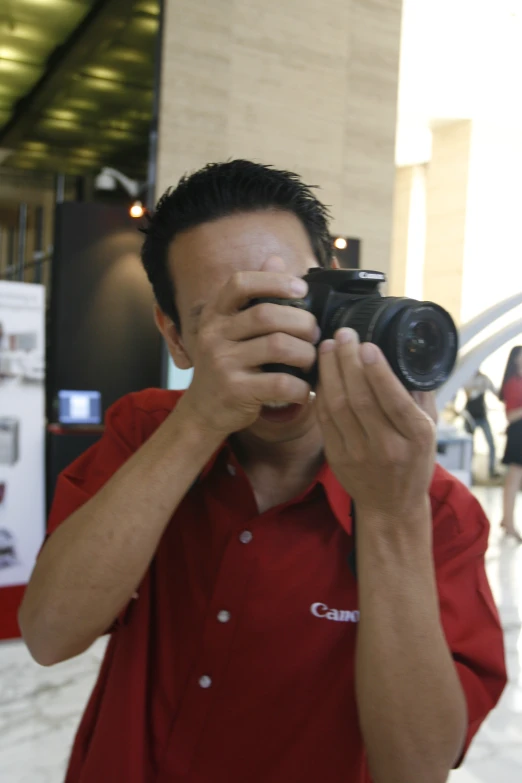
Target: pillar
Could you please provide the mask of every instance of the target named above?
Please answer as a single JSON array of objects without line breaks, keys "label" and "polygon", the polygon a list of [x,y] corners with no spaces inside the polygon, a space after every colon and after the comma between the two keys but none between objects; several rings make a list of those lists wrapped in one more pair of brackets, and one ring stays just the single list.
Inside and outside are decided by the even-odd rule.
[{"label": "pillar", "polygon": [[320,198],[332,207],[332,232],[362,239],[362,266],[389,271],[394,177],[394,154],[401,11],[401,0],[330,0],[325,5],[313,0],[190,0],[170,0],[165,5],[158,167],[158,193],[177,181],[182,174],[210,162],[241,156],[299,172],[308,184],[321,185]]},{"label": "pillar", "polygon": [[391,264],[390,275],[390,296],[406,296],[417,299],[424,299],[424,270],[426,243],[426,165],[417,165],[397,167],[395,180]]},{"label": "pillar", "polygon": [[424,263],[424,297],[440,304],[450,312],[457,322],[461,322],[464,258],[466,252],[468,195],[472,129],[472,121],[457,121],[433,127],[432,157],[428,167],[426,187],[426,249]]}]

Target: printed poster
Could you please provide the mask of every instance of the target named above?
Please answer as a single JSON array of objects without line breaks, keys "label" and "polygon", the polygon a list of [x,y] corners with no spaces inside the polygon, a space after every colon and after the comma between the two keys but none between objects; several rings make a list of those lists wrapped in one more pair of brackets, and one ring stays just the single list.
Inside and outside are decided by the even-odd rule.
[{"label": "printed poster", "polygon": [[45,452],[45,348],[44,325],[45,301],[44,287],[37,284],[0,281],[0,588],[27,584],[43,540],[45,528],[45,498],[44,494]]}]

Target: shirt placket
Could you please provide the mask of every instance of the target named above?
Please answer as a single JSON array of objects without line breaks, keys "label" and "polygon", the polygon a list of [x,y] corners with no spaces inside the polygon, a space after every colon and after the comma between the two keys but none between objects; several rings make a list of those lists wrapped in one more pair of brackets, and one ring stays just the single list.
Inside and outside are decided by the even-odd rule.
[{"label": "shirt placket", "polygon": [[183,777],[189,774],[199,742],[210,712],[219,698],[223,676],[230,658],[233,641],[244,606],[248,583],[252,570],[252,562],[256,555],[256,537],[253,522],[235,532],[226,548],[219,571],[212,599],[208,609],[200,648],[173,728],[167,744],[167,748],[161,767],[159,780],[163,783],[172,782],[172,776]]}]

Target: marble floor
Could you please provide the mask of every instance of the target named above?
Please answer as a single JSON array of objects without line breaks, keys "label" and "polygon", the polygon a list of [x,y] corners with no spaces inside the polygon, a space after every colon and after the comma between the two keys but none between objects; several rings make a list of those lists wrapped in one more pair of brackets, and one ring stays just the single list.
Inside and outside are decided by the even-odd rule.
[{"label": "marble floor", "polygon": [[[62,783],[65,765],[76,726],[93,684],[104,649],[102,640],[83,656],[51,669],[43,669],[34,664],[20,643],[0,643],[0,783]],[[501,616],[505,633],[509,683],[498,706],[485,723],[475,741],[462,768],[450,775],[450,783],[521,783],[522,776],[522,547],[504,539],[498,526],[502,490],[498,488],[478,488],[476,492],[492,521],[491,543],[487,558],[488,572]],[[522,521],[522,496],[518,516]]]}]

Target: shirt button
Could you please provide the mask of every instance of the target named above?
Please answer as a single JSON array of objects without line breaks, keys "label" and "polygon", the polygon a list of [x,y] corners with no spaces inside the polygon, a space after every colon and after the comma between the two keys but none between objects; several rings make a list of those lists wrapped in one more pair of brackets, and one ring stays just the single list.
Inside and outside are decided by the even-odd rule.
[{"label": "shirt button", "polygon": [[253,539],[253,535],[250,531],[246,530],[240,534],[239,539],[241,543],[246,544],[250,543]]},{"label": "shirt button", "polygon": [[201,688],[206,689],[210,688],[212,684],[212,681],[210,677],[206,675],[202,675],[199,680],[199,684]]},{"label": "shirt button", "polygon": [[236,474],[236,468],[231,464],[227,464],[227,470],[231,476],[235,476]]},{"label": "shirt button", "polygon": [[220,623],[227,623],[231,620],[231,616],[230,612],[223,610],[218,613],[217,618]]}]

